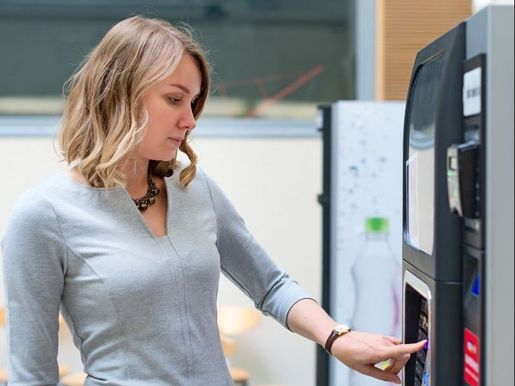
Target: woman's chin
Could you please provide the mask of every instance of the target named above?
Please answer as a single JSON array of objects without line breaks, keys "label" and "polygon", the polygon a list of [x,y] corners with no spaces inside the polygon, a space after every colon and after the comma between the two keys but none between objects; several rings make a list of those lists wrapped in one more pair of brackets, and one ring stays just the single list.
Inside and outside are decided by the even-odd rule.
[{"label": "woman's chin", "polygon": [[148,158],[151,159],[152,159],[156,161],[160,161],[169,162],[175,159],[177,155],[177,151],[174,151],[171,155],[170,153],[166,154],[156,154],[152,157]]}]

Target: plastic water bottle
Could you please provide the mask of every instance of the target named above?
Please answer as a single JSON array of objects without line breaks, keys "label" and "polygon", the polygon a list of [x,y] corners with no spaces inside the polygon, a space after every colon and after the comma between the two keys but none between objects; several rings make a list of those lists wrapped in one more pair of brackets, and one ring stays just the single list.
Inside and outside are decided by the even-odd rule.
[{"label": "plastic water bottle", "polygon": [[[356,330],[396,336],[400,335],[400,323],[401,303],[400,299],[401,289],[400,277],[401,269],[400,258],[396,257],[389,243],[389,223],[387,218],[381,217],[368,217],[365,221],[365,229],[363,246],[356,259],[352,269],[355,291],[355,308],[353,317],[352,328]],[[350,384],[354,386],[369,386],[384,385],[384,382],[352,372]]]}]

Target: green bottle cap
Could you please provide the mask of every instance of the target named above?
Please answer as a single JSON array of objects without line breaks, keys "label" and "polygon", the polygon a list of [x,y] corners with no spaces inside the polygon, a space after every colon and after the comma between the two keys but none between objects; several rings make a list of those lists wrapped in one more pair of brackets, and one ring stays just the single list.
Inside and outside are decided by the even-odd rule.
[{"label": "green bottle cap", "polygon": [[383,217],[367,217],[365,221],[365,226],[366,232],[371,233],[388,233],[389,229],[389,222],[387,218]]}]

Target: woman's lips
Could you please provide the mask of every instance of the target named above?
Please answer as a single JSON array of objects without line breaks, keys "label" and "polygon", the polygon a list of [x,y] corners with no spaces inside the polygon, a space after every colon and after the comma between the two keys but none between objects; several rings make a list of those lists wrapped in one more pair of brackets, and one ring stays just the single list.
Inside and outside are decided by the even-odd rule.
[{"label": "woman's lips", "polygon": [[168,137],[168,139],[175,143],[180,145],[181,144],[183,139],[182,138],[174,137]]}]

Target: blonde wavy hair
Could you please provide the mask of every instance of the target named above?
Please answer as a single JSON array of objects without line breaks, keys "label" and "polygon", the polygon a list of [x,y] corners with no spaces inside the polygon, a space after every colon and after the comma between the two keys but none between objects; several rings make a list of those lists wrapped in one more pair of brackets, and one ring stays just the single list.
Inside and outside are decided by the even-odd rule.
[{"label": "blonde wavy hair", "polygon": [[[149,116],[143,108],[142,96],[149,87],[171,75],[183,55],[188,54],[194,59],[201,73],[201,91],[191,107],[196,120],[200,116],[209,92],[209,65],[199,44],[193,39],[189,30],[177,28],[162,20],[135,16],[124,20],[113,26],[85,59],[79,68],[65,84],[65,104],[58,141],[62,158],[70,164],[77,161],[79,171],[93,187],[111,187],[125,183],[125,177],[118,168],[141,140]],[[179,148],[190,159],[190,164],[181,171],[180,182],[185,187],[192,181],[196,173],[197,156],[185,139]],[[155,175],[163,177],[169,175],[177,166],[178,162],[176,157],[169,161],[150,160],[149,165]]]}]

